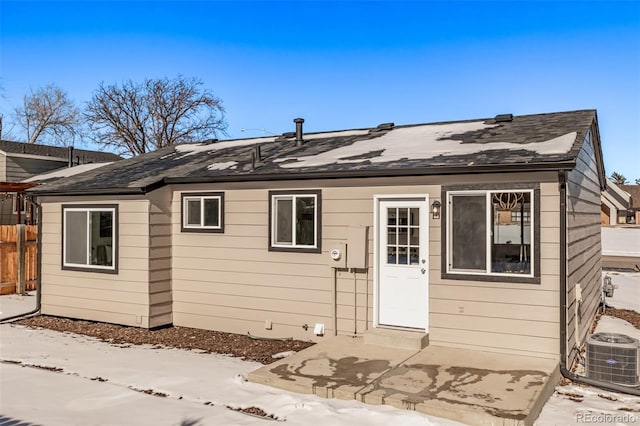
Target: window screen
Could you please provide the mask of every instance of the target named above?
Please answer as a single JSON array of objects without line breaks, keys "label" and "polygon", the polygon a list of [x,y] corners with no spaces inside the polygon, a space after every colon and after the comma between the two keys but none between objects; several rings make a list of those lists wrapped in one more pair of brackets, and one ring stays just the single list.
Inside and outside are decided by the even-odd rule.
[{"label": "window screen", "polygon": [[486,196],[482,195],[455,195],[451,197],[451,251],[450,256],[452,269],[469,270],[478,270],[485,271],[486,267]]}]

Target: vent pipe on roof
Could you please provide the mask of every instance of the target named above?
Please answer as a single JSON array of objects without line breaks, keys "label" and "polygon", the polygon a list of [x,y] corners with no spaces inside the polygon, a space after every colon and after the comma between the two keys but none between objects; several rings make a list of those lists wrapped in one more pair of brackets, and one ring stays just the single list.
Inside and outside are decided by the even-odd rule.
[{"label": "vent pipe on roof", "polygon": [[304,118],[296,118],[293,120],[296,125],[296,137],[295,142],[296,140],[296,146],[300,146],[304,143],[303,134],[303,128],[302,126],[304,122]]},{"label": "vent pipe on roof", "polygon": [[73,150],[74,150],[73,146],[69,146],[68,149],[68,167],[72,167],[73,165]]},{"label": "vent pipe on roof", "polygon": [[494,121],[495,122],[497,123],[502,122],[509,122],[513,121],[513,114],[499,114],[495,116]]}]

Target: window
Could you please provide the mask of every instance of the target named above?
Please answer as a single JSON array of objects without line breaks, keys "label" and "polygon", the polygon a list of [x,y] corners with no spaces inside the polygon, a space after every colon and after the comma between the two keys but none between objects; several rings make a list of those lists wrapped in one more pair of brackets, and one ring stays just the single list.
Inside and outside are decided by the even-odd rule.
[{"label": "window", "polygon": [[114,205],[82,206],[75,206],[63,205],[63,254],[62,265],[63,269],[78,270],[88,270],[98,272],[117,273],[117,223],[118,207]]},{"label": "window", "polygon": [[297,251],[320,252],[320,210],[321,196],[320,191],[270,191],[270,250],[277,251]]},{"label": "window", "polygon": [[534,277],[535,256],[534,249],[535,236],[533,223],[534,217],[534,190],[509,189],[486,191],[482,190],[458,191],[447,191],[446,264],[446,273],[455,274],[520,277]]},{"label": "window", "polygon": [[220,233],[224,232],[224,193],[214,192],[207,193],[182,193],[182,232],[201,232]]}]

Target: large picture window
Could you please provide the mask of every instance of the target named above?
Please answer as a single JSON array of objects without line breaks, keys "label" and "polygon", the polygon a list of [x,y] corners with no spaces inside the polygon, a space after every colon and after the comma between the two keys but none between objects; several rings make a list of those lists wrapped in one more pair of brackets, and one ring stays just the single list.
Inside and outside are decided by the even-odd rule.
[{"label": "large picture window", "polygon": [[117,273],[117,224],[118,208],[114,205],[84,206],[75,206],[64,205],[63,210],[63,230],[62,251],[63,255],[62,264],[63,269],[89,270],[99,272]]},{"label": "large picture window", "polygon": [[446,272],[452,274],[478,274],[492,276],[507,276],[534,277],[535,255],[535,238],[534,225],[536,218],[534,212],[534,190],[508,190],[477,191],[447,191]]},{"label": "large picture window", "polygon": [[220,192],[213,193],[182,193],[182,232],[203,232],[222,233],[224,230],[224,194]]},{"label": "large picture window", "polygon": [[320,252],[320,206],[321,200],[320,191],[293,191],[289,192],[277,191],[270,191],[270,250],[291,251],[301,251]]}]

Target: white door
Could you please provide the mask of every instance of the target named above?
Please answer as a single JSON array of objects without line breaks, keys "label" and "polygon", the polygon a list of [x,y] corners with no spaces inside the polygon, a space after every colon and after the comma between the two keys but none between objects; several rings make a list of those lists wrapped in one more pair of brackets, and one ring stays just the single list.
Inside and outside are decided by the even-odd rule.
[{"label": "white door", "polygon": [[423,197],[413,200],[379,200],[378,229],[379,234],[377,252],[379,269],[378,284],[378,325],[428,330],[428,230],[429,226],[428,215],[428,198]]}]

